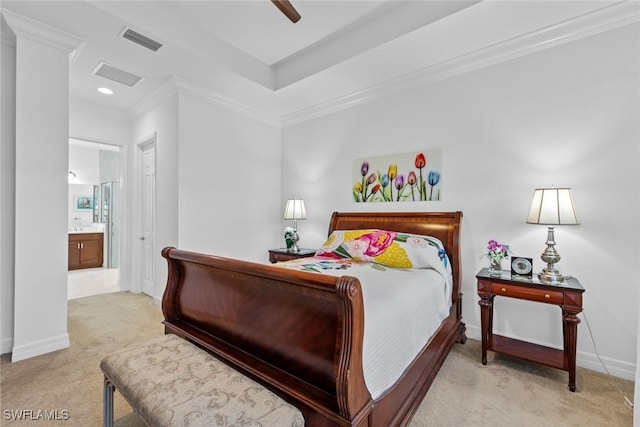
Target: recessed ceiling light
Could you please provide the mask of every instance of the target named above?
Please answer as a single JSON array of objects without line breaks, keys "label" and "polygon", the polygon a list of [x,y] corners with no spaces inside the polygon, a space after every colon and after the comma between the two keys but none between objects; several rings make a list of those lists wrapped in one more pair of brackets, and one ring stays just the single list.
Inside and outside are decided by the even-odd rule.
[{"label": "recessed ceiling light", "polygon": [[110,89],[105,87],[101,87],[97,89],[100,92],[104,94],[111,95],[114,93],[113,90]]}]

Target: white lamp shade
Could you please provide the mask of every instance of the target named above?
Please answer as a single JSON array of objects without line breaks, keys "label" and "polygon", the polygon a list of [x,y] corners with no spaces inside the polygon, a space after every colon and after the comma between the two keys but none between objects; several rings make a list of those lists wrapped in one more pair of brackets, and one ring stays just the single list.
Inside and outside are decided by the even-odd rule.
[{"label": "white lamp shade", "polygon": [[286,205],[284,215],[284,219],[293,220],[306,219],[306,210],[304,202],[302,199],[289,199]]},{"label": "white lamp shade", "polygon": [[543,188],[535,190],[529,214],[526,222],[532,224],[555,225],[575,225],[579,224],[572,195],[570,188]]}]

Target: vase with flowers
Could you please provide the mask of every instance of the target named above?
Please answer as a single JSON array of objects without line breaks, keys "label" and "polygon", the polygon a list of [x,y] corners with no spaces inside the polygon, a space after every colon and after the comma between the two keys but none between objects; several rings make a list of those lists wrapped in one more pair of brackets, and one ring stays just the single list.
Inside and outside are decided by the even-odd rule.
[{"label": "vase with flowers", "polygon": [[287,250],[289,251],[292,249],[294,242],[294,236],[296,232],[293,227],[287,226],[284,230],[284,237],[286,245]]},{"label": "vase with flowers", "polygon": [[511,252],[509,246],[498,242],[495,240],[489,240],[487,247],[487,253],[484,255],[489,259],[490,263],[489,274],[493,276],[499,276],[501,273],[501,266],[502,260],[506,258]]}]

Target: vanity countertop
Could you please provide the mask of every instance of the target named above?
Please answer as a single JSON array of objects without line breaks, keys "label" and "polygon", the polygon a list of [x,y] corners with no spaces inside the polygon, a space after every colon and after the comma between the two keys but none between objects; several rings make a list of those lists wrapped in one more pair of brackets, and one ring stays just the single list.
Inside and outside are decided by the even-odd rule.
[{"label": "vanity countertop", "polygon": [[79,234],[100,233],[104,233],[104,228],[100,227],[78,227],[77,229],[71,228],[69,228],[68,233],[69,234]]}]

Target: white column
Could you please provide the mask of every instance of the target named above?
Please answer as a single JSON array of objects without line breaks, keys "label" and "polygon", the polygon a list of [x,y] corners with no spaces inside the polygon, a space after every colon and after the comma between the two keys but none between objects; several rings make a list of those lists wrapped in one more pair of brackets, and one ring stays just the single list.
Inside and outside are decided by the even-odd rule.
[{"label": "white column", "polygon": [[15,198],[15,66],[15,36],[8,27],[3,19],[0,19],[1,34],[0,47],[0,78],[1,82],[0,91],[1,112],[0,127],[1,140],[0,145],[0,288],[0,354],[11,352],[13,346],[14,256],[15,247],[14,242],[15,218],[14,202]]},{"label": "white column", "polygon": [[69,57],[82,41],[75,37],[16,14],[3,10],[3,15],[16,36],[15,169],[15,245],[14,332],[12,361],[17,361],[70,346],[67,328],[67,238],[68,163]]}]

